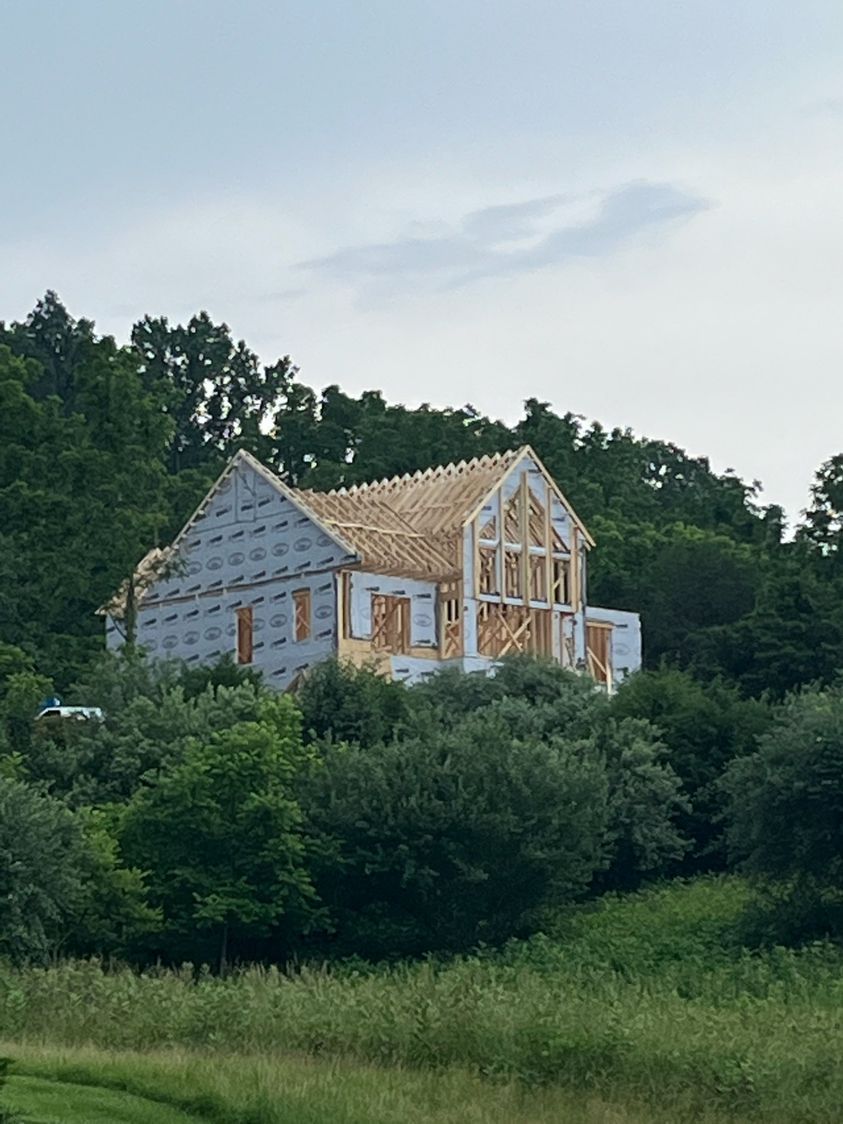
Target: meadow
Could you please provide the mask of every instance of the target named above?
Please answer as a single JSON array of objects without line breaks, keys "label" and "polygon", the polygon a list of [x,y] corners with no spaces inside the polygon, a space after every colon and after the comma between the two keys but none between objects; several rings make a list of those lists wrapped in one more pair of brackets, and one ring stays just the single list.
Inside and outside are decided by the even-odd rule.
[{"label": "meadow", "polygon": [[502,949],[446,961],[375,967],[359,963],[281,971],[251,967],[222,978],[188,968],[139,973],[89,962],[65,962],[46,969],[0,970],[0,1033],[19,1074],[115,1088],[149,1096],[213,1120],[259,1124],[283,1121],[545,1121],[761,1120],[791,1124],[839,1121],[843,1115],[843,954],[831,944],[751,952],[741,947],[736,933],[750,893],[738,878],[709,878],[613,898],[548,919],[544,934]]}]

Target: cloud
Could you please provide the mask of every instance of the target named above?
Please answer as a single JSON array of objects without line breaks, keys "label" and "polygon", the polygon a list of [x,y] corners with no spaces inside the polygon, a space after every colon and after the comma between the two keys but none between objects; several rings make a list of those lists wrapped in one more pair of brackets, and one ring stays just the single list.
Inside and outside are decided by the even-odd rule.
[{"label": "cloud", "polygon": [[637,183],[624,186],[603,198],[597,213],[590,221],[552,232],[530,252],[522,255],[537,266],[562,261],[571,256],[594,256],[614,251],[623,241],[649,228],[665,226],[683,218],[688,218],[711,206],[706,200],[686,193],[668,184]]},{"label": "cloud", "polygon": [[[688,219],[711,206],[706,200],[667,183],[638,182],[626,184],[603,196],[589,218],[562,222],[559,213],[571,199],[558,194],[511,204],[491,206],[465,214],[457,227],[432,237],[406,236],[390,241],[345,248],[326,256],[299,263],[299,268],[354,282],[390,279],[414,286],[458,287],[484,277],[523,273],[563,263],[572,258],[606,255],[615,252],[623,242],[645,231],[666,228],[683,219]],[[546,220],[555,216],[556,222],[548,231]]]},{"label": "cloud", "polygon": [[543,218],[557,210],[570,198],[562,195],[553,195],[519,203],[490,206],[470,213],[463,218],[461,226],[464,235],[491,243],[523,238],[534,232],[534,222],[529,221]]},{"label": "cloud", "polygon": [[300,263],[300,268],[316,270],[342,277],[375,277],[381,275],[399,276],[403,274],[410,276],[481,265],[486,259],[488,251],[460,234],[434,238],[406,238],[386,243],[378,243],[344,249],[322,258],[314,259]]}]

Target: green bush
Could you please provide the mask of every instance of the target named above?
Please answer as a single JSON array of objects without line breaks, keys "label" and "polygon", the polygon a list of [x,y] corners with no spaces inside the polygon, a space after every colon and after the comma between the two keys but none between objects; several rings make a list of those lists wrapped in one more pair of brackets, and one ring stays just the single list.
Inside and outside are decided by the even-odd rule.
[{"label": "green bush", "polygon": [[148,872],[150,901],[161,910],[163,924],[154,950],[172,960],[200,951],[204,957],[214,956],[223,970],[230,955],[243,955],[245,940],[283,935],[290,944],[315,913],[315,898],[309,874],[301,811],[295,795],[296,779],[308,755],[301,742],[300,716],[291,698],[277,695],[262,698],[258,721],[238,723],[205,739],[188,741],[182,758],[162,773],[154,784],[138,789],[116,822],[118,838],[127,861]]},{"label": "green bush", "polygon": [[498,943],[523,929],[533,911],[551,900],[565,900],[582,892],[604,861],[607,815],[607,783],[603,764],[567,749],[529,736],[517,739],[495,711],[466,718],[451,730],[431,727],[399,742],[366,748],[328,747],[303,797],[317,860],[315,885],[336,926],[337,949],[373,957],[468,949],[480,942]]},{"label": "green bush", "polygon": [[405,723],[409,712],[409,695],[403,683],[389,680],[368,665],[361,668],[340,661],[328,660],[311,669],[305,676],[296,693],[296,699],[302,713],[305,740],[326,741],[368,746],[392,740]]},{"label": "green bush", "polygon": [[127,928],[149,928],[155,920],[146,908],[141,880],[136,873],[125,868],[98,820],[75,815],[59,801],[18,781],[0,777],[0,955],[17,962],[46,959],[68,942],[79,951],[109,952],[121,946],[115,927],[124,935]]},{"label": "green bush", "polygon": [[822,935],[843,936],[843,685],[820,690],[814,688],[789,697],[771,728],[760,740],[757,752],[734,761],[721,783],[727,802],[728,842],[733,856],[764,890],[765,902],[757,917],[775,939],[796,940]]},{"label": "green bush", "polygon": [[671,667],[638,673],[622,684],[612,701],[612,711],[619,718],[645,719],[657,729],[666,748],[664,759],[681,780],[690,805],[679,811],[676,822],[680,831],[691,843],[688,854],[673,868],[687,874],[709,869],[724,869],[727,855],[721,840],[724,799],[717,782],[731,761],[754,750],[756,738],[768,728],[774,709],[761,700],[742,698],[736,688],[719,681],[701,683],[686,672]]},{"label": "green bush", "polygon": [[140,786],[154,781],[158,774],[181,760],[191,739],[206,740],[238,723],[258,720],[264,699],[273,695],[251,679],[235,676],[231,686],[227,669],[207,669],[184,682],[185,668],[177,663],[154,663],[138,655],[105,657],[88,683],[76,685],[68,697],[86,705],[101,706],[105,721],[36,725],[24,760],[27,778],[46,785],[76,808],[129,800]]},{"label": "green bush", "polygon": [[687,806],[679,780],[666,759],[666,751],[656,728],[643,719],[616,717],[610,699],[587,678],[564,670],[549,660],[520,656],[504,659],[493,678],[447,669],[411,691],[417,722],[433,721],[447,729],[456,728],[469,717],[494,713],[509,731],[514,745],[528,739],[563,747],[588,764],[599,763],[605,772],[608,789],[604,861],[595,872],[595,889],[634,888],[644,880],[663,875],[684,852],[686,843],[677,825]]}]

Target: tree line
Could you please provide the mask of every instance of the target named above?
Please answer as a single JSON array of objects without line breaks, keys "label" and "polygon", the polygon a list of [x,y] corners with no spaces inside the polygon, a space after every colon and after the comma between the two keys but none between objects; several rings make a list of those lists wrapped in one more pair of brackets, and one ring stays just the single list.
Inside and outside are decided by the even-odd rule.
[{"label": "tree line", "polygon": [[746,872],[760,891],[745,924],[749,942],[843,936],[841,800],[843,796],[843,687],[806,689],[777,705],[745,699],[720,683],[704,690],[682,671],[642,672],[612,696],[551,662],[511,656],[493,678],[448,669],[413,687],[329,660],[312,671],[293,696],[276,694],[230,661],[204,670],[150,661],[137,652],[104,656],[74,691],[104,707],[105,721],[14,720],[15,695],[27,686],[20,671],[0,682],[0,958],[41,963],[62,955],[117,957],[139,965],[207,963],[224,970],[232,962],[362,957],[368,960],[463,952],[535,933],[571,904],[667,877],[736,869]]},{"label": "tree line", "polygon": [[590,601],[642,612],[647,666],[680,666],[705,683],[719,677],[748,697],[783,694],[807,682],[831,682],[843,662],[843,567],[840,562],[843,454],[833,457],[817,472],[809,505],[791,539],[785,540],[782,509],[758,504],[759,487],[729,472],[716,474],[705,458],[692,457],[676,446],[553,411],[547,403],[528,398],[521,419],[510,427],[466,405],[451,410],[390,404],[375,390],[352,397],[333,384],[318,392],[304,383],[289,356],[268,364],[203,312],[182,326],[150,315],[137,322],[126,345],[98,333],[90,320],[74,319],[50,291],[21,323],[0,324],[0,640],[62,690],[82,677],[101,649],[101,624],[94,614],[151,546],[168,543],[236,448],[248,448],[293,485],[321,488],[352,484],[531,443],[598,540],[590,571]]}]

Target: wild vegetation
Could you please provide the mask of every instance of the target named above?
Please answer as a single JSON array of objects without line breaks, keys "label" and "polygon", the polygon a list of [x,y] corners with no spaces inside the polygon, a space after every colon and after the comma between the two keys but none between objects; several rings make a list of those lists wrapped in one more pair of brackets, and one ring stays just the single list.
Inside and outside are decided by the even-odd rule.
[{"label": "wild vegetation", "polygon": [[[58,1081],[80,1119],[177,1120],[182,1112],[225,1122],[428,1120],[753,1120],[817,1122],[839,1120],[843,909],[843,592],[840,457],[823,466],[794,539],[784,541],[780,510],[757,506],[757,489],[671,446],[600,428],[531,400],[513,428],[463,410],[391,407],[377,394],[313,393],[288,358],[268,367],[202,314],[183,327],[145,318],[124,347],[68,314],[50,293],[23,323],[0,327],[0,1030],[14,1063],[3,1112],[37,1120],[50,1112]],[[493,679],[449,670],[412,689],[330,661],[309,674],[293,696],[278,696],[232,662],[200,669],[149,661],[140,647],[105,657],[95,611],[149,546],[169,538],[235,447],[250,448],[293,482],[319,486],[348,483],[526,443],[533,443],[597,536],[591,598],[643,610],[648,666],[611,697],[554,665],[521,657],[505,661]],[[103,708],[103,722],[32,721],[40,701],[58,687],[66,700]]]},{"label": "wild vegetation", "polygon": [[[839,1006],[843,984],[839,903],[840,726],[843,696],[838,687],[802,691],[779,707],[733,698],[731,756],[713,781],[705,770],[707,743],[679,739],[685,707],[711,705],[694,682],[669,671],[646,673],[611,698],[557,666],[523,658],[507,661],[493,679],[449,672],[414,689],[328,662],[309,677],[296,699],[276,696],[224,666],[207,671],[205,688],[170,665],[156,668],[137,655],[105,659],[94,679],[116,706],[102,724],[59,723],[4,758],[0,923],[6,967],[0,970],[0,1025],[26,1066],[35,1046],[129,1051],[118,1065],[150,1075],[156,1063],[135,1056],[156,1049],[245,1056],[248,1066],[269,1065],[277,1055],[342,1058],[353,1085],[370,1065],[462,1073],[466,1098],[479,1078],[525,1089],[554,1088],[656,1117],[833,1121],[841,1099]],[[652,700],[647,675],[664,678],[677,724],[664,735],[643,713]],[[689,853],[693,869],[737,864],[744,874],[709,874],[651,889],[635,889],[681,871]],[[85,1064],[107,1084],[110,1062],[95,1053]],[[740,754],[745,723],[763,730],[751,751]],[[671,743],[679,747],[688,790],[671,764]],[[683,822],[706,824],[698,836],[682,834]]]},{"label": "wild vegetation", "polygon": [[478,1078],[458,1070],[412,1070],[273,1054],[235,1055],[180,1050],[132,1052],[16,1045],[15,1075],[11,1078],[6,1098],[12,1111],[27,1112],[26,1120],[56,1124],[198,1124],[349,1124],[464,1124],[468,1119],[483,1124],[558,1124],[562,1120],[583,1124],[672,1124],[691,1119],[707,1124],[735,1123],[736,1117],[708,1109],[691,1117],[674,1104],[667,1111],[646,1107],[619,1106],[594,1093],[551,1088],[525,1089],[517,1084]]},{"label": "wild vegetation", "polygon": [[[280,1057],[343,1058],[342,1072],[362,1074],[360,1063],[411,1070],[468,1074],[461,1098],[470,1099],[476,1077],[502,1084],[506,1092],[561,1087],[582,1097],[627,1105],[632,1119],[675,1119],[733,1118],[797,1121],[837,1121],[843,1090],[839,1058],[843,1038],[839,1015],[843,989],[843,957],[832,945],[816,944],[795,952],[779,948],[752,954],[740,948],[740,921],[750,895],[743,881],[722,877],[604,900],[547,918],[545,935],[512,943],[500,952],[376,968],[361,963],[284,972],[254,967],[227,975],[153,969],[142,976],[125,969],[104,973],[94,962],[5,971],[0,979],[0,1022],[28,1059],[34,1045],[46,1041],[69,1048],[191,1052],[190,1056],[221,1058],[243,1055],[245,1068]],[[537,1100],[534,1117],[528,1097],[521,1110],[524,1119],[542,1119]]]}]

